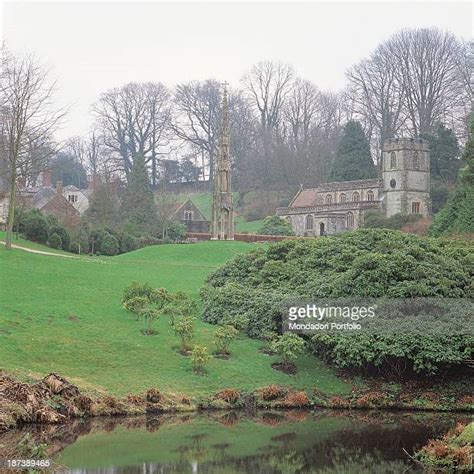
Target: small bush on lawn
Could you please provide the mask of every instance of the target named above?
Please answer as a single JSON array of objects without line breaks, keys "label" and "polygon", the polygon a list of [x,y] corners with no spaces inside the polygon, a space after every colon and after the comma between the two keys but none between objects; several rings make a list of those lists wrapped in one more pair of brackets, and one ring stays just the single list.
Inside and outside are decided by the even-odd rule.
[{"label": "small bush on lawn", "polygon": [[147,283],[141,284],[137,282],[133,282],[128,286],[123,291],[122,303],[134,297],[143,297],[149,300],[150,296],[154,289],[149,285]]},{"label": "small bush on lawn", "polygon": [[172,297],[170,293],[164,288],[156,288],[151,290],[148,294],[148,298],[150,302],[155,305],[160,309],[162,309],[170,303]]},{"label": "small bush on lawn", "polygon": [[191,360],[192,366],[194,371],[201,374],[204,373],[204,369],[206,364],[210,358],[207,347],[195,345],[192,351]]},{"label": "small bush on lawn", "polygon": [[305,341],[300,337],[295,334],[287,332],[281,336],[276,339],[271,345],[271,349],[276,353],[282,358],[282,366],[283,370],[292,368],[298,356],[303,352],[305,345]]},{"label": "small bush on lawn", "polygon": [[57,249],[61,249],[62,245],[62,240],[60,236],[56,233],[54,233],[50,235],[48,239],[48,245],[52,248]]},{"label": "small bush on lawn", "polygon": [[152,329],[153,322],[158,319],[161,313],[158,309],[151,307],[144,307],[140,312],[140,317],[147,323],[146,327],[142,332],[143,334],[148,335],[152,335],[157,333]]},{"label": "small bush on lawn", "polygon": [[143,296],[135,296],[128,299],[123,302],[123,308],[135,314],[138,321],[142,311],[146,306],[149,302],[147,298]]},{"label": "small bush on lawn", "polygon": [[238,330],[234,327],[230,325],[224,325],[218,329],[214,334],[216,349],[215,353],[221,355],[226,355],[230,354],[229,348],[231,343],[235,340],[238,334]]},{"label": "small bush on lawn", "polygon": [[169,301],[165,309],[165,314],[169,316],[171,325],[174,326],[177,319],[181,317],[185,317],[194,315],[196,308],[196,304],[194,300],[189,297],[186,293],[180,291],[176,293],[171,294]]},{"label": "small bush on lawn", "polygon": [[190,344],[194,336],[194,318],[190,316],[186,316],[181,318],[175,322],[174,329],[177,336],[179,336],[181,343],[180,349],[183,354],[190,350]]}]

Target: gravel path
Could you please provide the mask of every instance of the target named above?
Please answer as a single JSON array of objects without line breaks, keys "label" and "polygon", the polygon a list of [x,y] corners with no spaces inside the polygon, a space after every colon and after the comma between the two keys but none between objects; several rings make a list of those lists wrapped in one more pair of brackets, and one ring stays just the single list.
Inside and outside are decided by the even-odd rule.
[{"label": "gravel path", "polygon": [[[12,248],[19,249],[27,252],[44,255],[59,257],[66,258],[72,258],[76,259],[81,257],[78,256],[61,254],[32,249],[12,244]],[[5,245],[5,241],[0,241],[0,244]]]}]

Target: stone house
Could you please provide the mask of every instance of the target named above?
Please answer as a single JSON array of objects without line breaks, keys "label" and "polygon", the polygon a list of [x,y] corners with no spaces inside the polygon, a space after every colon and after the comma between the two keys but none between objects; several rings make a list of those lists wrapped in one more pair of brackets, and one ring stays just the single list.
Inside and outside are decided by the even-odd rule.
[{"label": "stone house", "polygon": [[[74,227],[80,222],[80,212],[64,197],[62,186],[60,181],[57,182],[56,188],[53,188],[50,181],[48,180],[49,174],[43,171],[44,174],[40,182],[40,186],[24,186],[24,183],[19,182],[17,186],[17,192],[16,199],[17,207],[25,211],[34,208],[39,209],[42,213],[55,215],[60,223],[68,227]],[[8,210],[10,200],[9,193],[0,190],[0,229],[5,230],[7,222]]]},{"label": "stone house", "polygon": [[89,208],[89,197],[88,197],[90,193],[89,189],[80,189],[73,185],[70,185],[63,187],[62,195],[68,200],[81,215]]},{"label": "stone house", "polygon": [[188,232],[204,233],[209,232],[210,222],[190,199],[188,199],[183,202],[175,204],[171,213],[171,217],[185,225]]},{"label": "stone house", "polygon": [[379,210],[387,217],[397,214],[420,214],[425,217],[431,216],[430,186],[430,161],[428,144],[425,140],[401,138],[388,140],[383,146],[381,178],[330,183],[326,183],[311,189],[300,189],[287,208],[277,208],[277,215],[287,219],[291,224],[297,236],[305,236],[328,235],[356,229],[362,226],[365,213],[372,210]]}]

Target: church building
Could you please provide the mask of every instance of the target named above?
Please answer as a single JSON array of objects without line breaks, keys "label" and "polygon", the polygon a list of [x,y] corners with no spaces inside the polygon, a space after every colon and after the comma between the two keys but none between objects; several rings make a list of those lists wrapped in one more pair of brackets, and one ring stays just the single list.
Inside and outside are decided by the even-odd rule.
[{"label": "church building", "polygon": [[363,225],[364,215],[367,211],[380,211],[387,217],[397,214],[420,214],[425,217],[429,217],[431,213],[430,186],[430,156],[427,142],[421,139],[399,138],[386,141],[383,148],[381,178],[328,183],[323,184],[316,188],[300,189],[287,208],[277,208],[277,214],[290,222],[297,236],[311,236],[328,235],[356,229]]}]

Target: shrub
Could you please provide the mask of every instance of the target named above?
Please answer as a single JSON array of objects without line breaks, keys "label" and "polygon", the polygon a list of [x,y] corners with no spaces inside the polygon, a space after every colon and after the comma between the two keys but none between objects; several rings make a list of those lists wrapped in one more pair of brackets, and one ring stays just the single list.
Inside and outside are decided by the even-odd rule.
[{"label": "shrub", "polygon": [[23,218],[20,224],[20,228],[22,229],[22,232],[27,239],[36,242],[44,244],[48,241],[48,223],[45,217],[41,213],[40,211],[34,209],[24,214]]},{"label": "shrub", "polygon": [[[50,235],[55,233],[56,234],[61,238],[61,248],[65,250],[69,250],[71,241],[70,236],[68,232],[63,226],[58,225],[54,225],[49,228],[49,233]],[[50,237],[48,240],[50,241]]]},{"label": "shrub", "polygon": [[50,235],[48,239],[48,245],[53,248],[57,249],[61,249],[62,245],[62,240],[60,236],[56,233],[54,233]]},{"label": "shrub", "polygon": [[259,391],[260,397],[265,401],[271,401],[276,399],[284,395],[285,394],[285,390],[280,387],[276,385],[269,385],[271,386],[261,388]]},{"label": "shrub", "polygon": [[152,289],[148,294],[148,298],[150,302],[154,304],[159,308],[161,309],[165,307],[171,300],[171,294],[164,288],[155,288],[157,289]]},{"label": "shrub", "polygon": [[169,316],[170,318],[171,325],[174,326],[176,319],[180,317],[193,316],[196,310],[196,302],[192,299],[185,293],[180,291],[172,294],[171,293],[169,301],[165,309],[165,314]]},{"label": "shrub", "polygon": [[276,235],[291,236],[295,235],[291,224],[287,220],[275,215],[264,218],[262,226],[257,233],[264,235]]},{"label": "shrub", "polygon": [[119,233],[119,249],[120,253],[125,253],[133,251],[137,249],[138,247],[138,243],[136,238],[129,234],[125,233],[121,233],[120,235]]},{"label": "shrub", "polygon": [[420,214],[396,214],[387,218],[384,214],[379,211],[368,211],[364,216],[364,227],[374,229],[389,229],[400,230],[409,225],[412,225],[424,217]]},{"label": "shrub", "polygon": [[119,243],[116,237],[108,233],[104,236],[104,237],[101,243],[100,248],[100,252],[105,255],[109,256],[113,256],[118,254],[119,252]]},{"label": "shrub", "polygon": [[159,318],[160,314],[159,310],[155,308],[151,307],[145,307],[140,310],[139,315],[146,321],[147,325],[146,329],[142,332],[145,334],[149,335],[154,334],[154,330],[153,332],[152,327],[153,322]]},{"label": "shrub", "polygon": [[173,221],[171,221],[168,225],[166,235],[167,239],[171,240],[172,241],[176,241],[184,239],[186,237],[187,229],[185,225],[179,222]]},{"label": "shrub", "polygon": [[204,365],[208,362],[210,358],[207,347],[203,346],[199,346],[195,345],[192,351],[191,358],[192,365],[195,372],[200,373],[204,372]]},{"label": "shrub", "polygon": [[226,401],[227,402],[232,404],[237,402],[240,397],[240,393],[238,390],[234,389],[226,389],[222,390],[216,394],[215,398]]},{"label": "shrub", "polygon": [[[325,298],[412,298],[416,297],[453,298],[472,298],[474,294],[474,267],[472,250],[461,242],[430,239],[391,230],[360,230],[323,239],[287,240],[238,256],[210,275],[201,293],[203,304],[203,320],[215,324],[231,324],[253,337],[263,337],[266,331],[281,331],[281,321],[291,301],[314,300]],[[339,367],[364,369],[370,366],[382,370],[406,366],[407,370],[431,373],[445,367],[456,365],[469,356],[468,348],[473,342],[466,336],[437,331],[438,335],[419,334],[410,338],[388,333],[382,338],[367,334],[351,335],[350,344],[343,334],[335,335],[324,341],[310,341],[307,347]],[[394,357],[396,350],[399,354],[399,360]]]},{"label": "shrub", "polygon": [[304,391],[299,392],[292,392],[287,395],[283,401],[284,405],[289,408],[300,408],[308,406],[311,403],[307,395]]},{"label": "shrub", "polygon": [[231,343],[235,340],[238,334],[238,330],[233,326],[229,325],[226,325],[221,327],[214,333],[214,337],[216,346],[216,353],[221,354],[229,354],[229,347]]},{"label": "shrub", "polygon": [[153,403],[157,403],[162,399],[162,395],[160,391],[154,388],[150,388],[152,389],[147,390],[146,395],[146,400],[149,402]]},{"label": "shrub", "polygon": [[181,349],[183,352],[188,350],[191,342],[194,336],[194,319],[189,316],[178,319],[174,326],[175,333],[180,337],[181,343]]},{"label": "shrub", "polygon": [[301,354],[303,352],[305,345],[305,341],[300,337],[293,333],[287,332],[281,336],[271,343],[271,350],[280,355],[283,361],[283,365],[287,367],[294,363],[300,353]]},{"label": "shrub", "polygon": [[134,297],[143,297],[149,300],[150,296],[154,289],[147,283],[141,284],[138,282],[134,281],[127,287],[123,290],[122,303]]},{"label": "shrub", "polygon": [[145,308],[148,303],[148,299],[146,297],[142,296],[134,296],[132,297],[127,299],[123,301],[123,308],[133,313],[137,316],[137,320],[138,319],[140,315],[142,310]]}]

